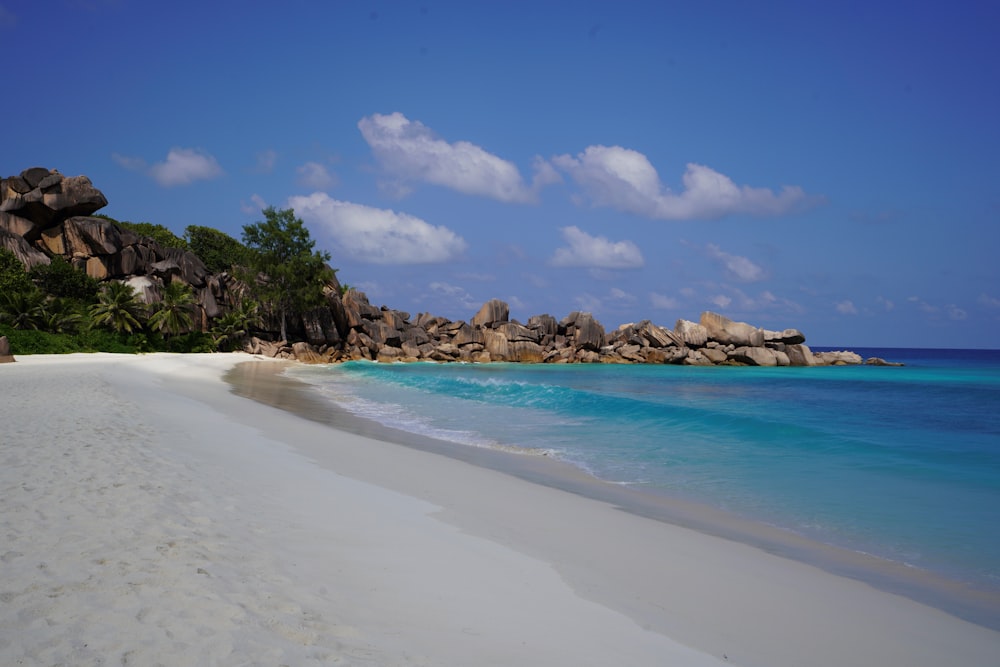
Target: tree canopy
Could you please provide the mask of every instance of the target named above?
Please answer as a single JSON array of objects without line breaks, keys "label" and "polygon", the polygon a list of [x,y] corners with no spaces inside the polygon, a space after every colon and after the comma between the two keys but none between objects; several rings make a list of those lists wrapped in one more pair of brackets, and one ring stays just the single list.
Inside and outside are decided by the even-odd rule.
[{"label": "tree canopy", "polygon": [[245,266],[248,260],[248,251],[246,247],[235,239],[221,231],[209,227],[189,225],[184,232],[184,238],[192,252],[200,258],[211,273],[219,273],[225,271],[231,271],[234,266]]},{"label": "tree canopy", "polygon": [[243,242],[249,250],[248,267],[257,273],[256,279],[248,281],[255,289],[258,299],[280,318],[280,338],[287,341],[287,322],[290,316],[299,314],[323,304],[325,285],[334,278],[333,272],[326,263],[331,259],[329,253],[313,250],[315,244],[301,219],[295,217],[293,209],[276,210],[273,206],[262,210],[265,220],[243,226]]}]

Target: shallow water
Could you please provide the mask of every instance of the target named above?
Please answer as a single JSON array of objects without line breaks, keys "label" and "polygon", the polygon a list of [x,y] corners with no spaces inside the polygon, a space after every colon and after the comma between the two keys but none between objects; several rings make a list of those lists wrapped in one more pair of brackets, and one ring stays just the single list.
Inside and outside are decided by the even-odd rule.
[{"label": "shallow water", "polygon": [[558,456],[603,480],[696,501],[827,543],[925,569],[981,589],[1000,590],[1000,382],[1000,353],[991,351],[901,350],[856,350],[862,354],[906,362],[906,367],[761,368],[589,365],[346,364],[327,367],[294,367],[288,374],[309,383],[344,410],[400,430],[470,446]]}]

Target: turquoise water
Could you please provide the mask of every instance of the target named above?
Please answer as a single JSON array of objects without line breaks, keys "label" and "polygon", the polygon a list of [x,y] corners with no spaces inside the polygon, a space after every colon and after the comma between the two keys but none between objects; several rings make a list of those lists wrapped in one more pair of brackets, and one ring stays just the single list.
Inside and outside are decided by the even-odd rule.
[{"label": "turquoise water", "polygon": [[342,408],[394,428],[472,446],[554,455],[608,481],[680,496],[832,544],[925,569],[990,590],[1000,590],[1000,351],[856,350],[864,356],[875,355],[907,363],[905,367],[764,368],[586,365],[349,364],[294,369],[291,374],[312,384]]}]

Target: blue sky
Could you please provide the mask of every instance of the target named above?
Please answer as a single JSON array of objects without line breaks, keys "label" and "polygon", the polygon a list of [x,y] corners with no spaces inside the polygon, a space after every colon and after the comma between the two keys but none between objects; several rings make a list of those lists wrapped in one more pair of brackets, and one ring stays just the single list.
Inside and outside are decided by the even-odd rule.
[{"label": "blue sky", "polygon": [[374,304],[468,320],[489,297],[507,300],[515,318],[589,310],[608,328],[645,318],[667,327],[709,309],[768,328],[799,327],[814,346],[1000,347],[1000,39],[1000,6],[993,3],[613,2],[178,2],[0,0],[0,53],[5,64],[2,176],[36,165],[89,176],[111,202],[103,212],[120,219],[164,224],[179,235],[190,224],[212,226],[239,238],[243,225],[259,221],[261,206],[294,207],[345,282],[366,291]]}]

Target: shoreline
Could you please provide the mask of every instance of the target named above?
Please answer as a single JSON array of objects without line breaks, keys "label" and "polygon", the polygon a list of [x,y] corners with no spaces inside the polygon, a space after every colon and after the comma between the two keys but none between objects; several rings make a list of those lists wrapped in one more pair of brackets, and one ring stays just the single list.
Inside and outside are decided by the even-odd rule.
[{"label": "shoreline", "polygon": [[738,516],[714,507],[661,492],[604,481],[575,465],[558,458],[455,443],[396,429],[348,412],[320,395],[313,386],[284,372],[292,363],[277,365],[265,363],[256,368],[253,361],[233,366],[224,377],[236,394],[290,412],[333,428],[455,459],[586,498],[610,504],[625,512],[746,545],[774,555],[819,568],[833,575],[847,577],[889,593],[898,594],[995,631],[1000,630],[1000,591],[977,588],[965,582],[873,555],[817,541],[784,528]]},{"label": "shoreline", "polygon": [[117,654],[142,663],[172,655],[177,664],[330,664],[599,664],[888,665],[993,665],[1000,634],[919,603],[760,549],[623,511],[618,506],[445,456],[350,433],[234,394],[222,377],[247,355],[93,355],[19,360],[0,369],[0,386],[17,388],[4,402],[5,437],[0,445],[0,521],[8,542],[0,558],[0,657],[11,663],[26,656],[49,663],[96,664]]}]

